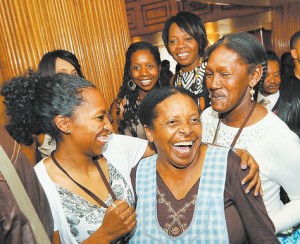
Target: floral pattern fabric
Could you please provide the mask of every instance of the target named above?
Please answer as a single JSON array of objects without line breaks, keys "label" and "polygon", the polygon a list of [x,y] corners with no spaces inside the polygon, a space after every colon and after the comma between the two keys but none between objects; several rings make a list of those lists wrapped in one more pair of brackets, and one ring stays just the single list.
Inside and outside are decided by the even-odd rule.
[{"label": "floral pattern fabric", "polygon": [[[95,205],[86,200],[82,197],[74,193],[63,187],[56,184],[56,188],[60,197],[65,215],[68,224],[71,232],[74,237],[75,237],[77,242],[80,243],[87,238],[97,230],[102,223],[106,210],[106,208]],[[108,163],[109,177],[109,182],[115,195],[117,199],[121,200],[126,199],[130,206],[134,206],[134,197],[128,185],[123,177],[112,165]],[[112,204],[113,200],[110,194],[104,202],[109,206]]]}]

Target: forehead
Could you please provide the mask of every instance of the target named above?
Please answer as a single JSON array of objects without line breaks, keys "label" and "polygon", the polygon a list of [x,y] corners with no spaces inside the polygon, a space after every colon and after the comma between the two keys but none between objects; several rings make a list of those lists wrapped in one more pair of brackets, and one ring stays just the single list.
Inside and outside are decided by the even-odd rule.
[{"label": "forehead", "polygon": [[300,37],[295,41],[294,48],[295,49],[299,49],[300,47]]},{"label": "forehead", "polygon": [[106,109],[106,102],[101,92],[97,89],[93,87],[88,87],[83,89],[82,94],[83,101],[82,105],[83,107],[87,107],[91,109],[107,110]]},{"label": "forehead", "polygon": [[65,60],[60,58],[57,58],[56,60],[56,64],[55,62],[56,69],[65,68],[71,68],[75,69],[75,68],[72,64]]},{"label": "forehead", "polygon": [[177,115],[183,113],[187,111],[190,113],[199,113],[198,107],[193,99],[187,95],[181,94],[175,94],[171,96],[165,99],[165,100],[158,104],[156,108],[159,115],[164,115],[168,116]]},{"label": "forehead", "polygon": [[279,69],[280,67],[279,62],[275,60],[269,60],[267,61],[268,69],[272,69],[270,68],[275,69]]},{"label": "forehead", "polygon": [[174,32],[178,32],[184,35],[184,34],[188,34],[187,33],[183,28],[180,28],[175,22],[170,25],[170,29],[169,31],[170,35],[174,35],[176,33]]},{"label": "forehead", "polygon": [[221,45],[212,51],[208,59],[208,66],[212,64],[211,63],[217,62],[219,64],[224,64],[236,63],[243,64],[245,63],[239,54],[233,50],[232,50],[228,48],[223,45]]},{"label": "forehead", "polygon": [[132,53],[131,57],[131,61],[132,63],[137,62],[146,62],[150,60],[151,61],[155,60],[154,56],[149,50],[143,49],[145,50],[138,50],[133,53]]}]

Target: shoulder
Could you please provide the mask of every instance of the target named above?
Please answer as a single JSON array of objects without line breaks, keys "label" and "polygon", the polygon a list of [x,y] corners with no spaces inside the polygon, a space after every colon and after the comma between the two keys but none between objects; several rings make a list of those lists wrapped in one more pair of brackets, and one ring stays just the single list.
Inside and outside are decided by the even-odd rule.
[{"label": "shoulder", "polygon": [[202,122],[205,122],[209,120],[218,120],[219,118],[218,112],[214,111],[212,107],[211,106],[207,108],[201,113],[201,117],[200,117]]}]

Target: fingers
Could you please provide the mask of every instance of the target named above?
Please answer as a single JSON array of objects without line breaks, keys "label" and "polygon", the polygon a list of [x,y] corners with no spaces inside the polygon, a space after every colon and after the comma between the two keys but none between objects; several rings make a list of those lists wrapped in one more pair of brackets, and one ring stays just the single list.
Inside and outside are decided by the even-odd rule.
[{"label": "fingers", "polygon": [[256,175],[257,174],[259,173],[259,166],[254,160],[252,157],[250,157],[248,163],[248,165],[250,168],[248,175],[243,179],[241,183],[242,183],[243,186],[245,184],[252,179],[252,181],[257,183],[257,179],[253,179]]},{"label": "fingers", "polygon": [[128,223],[130,223],[134,221],[136,217],[135,209],[134,208],[129,206],[127,202],[125,200],[119,201],[121,200],[117,200],[112,203],[112,205],[106,210],[108,211],[115,217],[113,218],[119,219],[120,222],[123,222],[129,219]]},{"label": "fingers", "polygon": [[[258,172],[252,179],[246,189],[245,192],[247,194],[255,187],[256,190],[256,186],[258,182],[259,176]],[[257,196],[258,192],[254,191],[254,195]]]},{"label": "fingers", "polygon": [[258,194],[259,192],[262,197],[263,195],[263,191],[261,185],[261,180],[259,176],[258,181],[258,182],[255,188],[255,196],[259,195]]},{"label": "fingers", "polygon": [[128,209],[128,203],[124,200],[118,200],[114,201],[111,205],[107,210],[107,211],[111,211],[116,210],[117,212],[121,211],[122,213],[127,207]]},{"label": "fingers", "polygon": [[132,231],[136,225],[136,214],[134,208],[130,207],[129,207],[123,211],[123,212],[119,214],[119,217],[123,223],[124,227],[124,233],[127,233]]}]

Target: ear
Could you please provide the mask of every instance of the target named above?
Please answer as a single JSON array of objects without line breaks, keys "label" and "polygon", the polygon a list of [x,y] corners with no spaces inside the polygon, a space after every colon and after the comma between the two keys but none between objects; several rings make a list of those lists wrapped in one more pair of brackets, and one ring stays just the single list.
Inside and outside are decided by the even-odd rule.
[{"label": "ear", "polygon": [[297,58],[297,53],[296,49],[291,49],[290,51],[293,58],[293,59],[297,59],[298,57]]},{"label": "ear", "polygon": [[144,129],[148,140],[151,142],[153,142],[153,138],[151,130],[147,125],[144,125]]},{"label": "ear", "polygon": [[258,83],[261,78],[263,73],[263,69],[262,65],[257,65],[254,69],[251,74],[250,73],[251,78],[249,82],[249,86],[252,87],[253,87]]},{"label": "ear", "polygon": [[70,118],[68,117],[66,117],[62,115],[59,115],[54,118],[54,121],[56,125],[61,132],[65,134],[69,134],[71,130],[72,122]]}]

